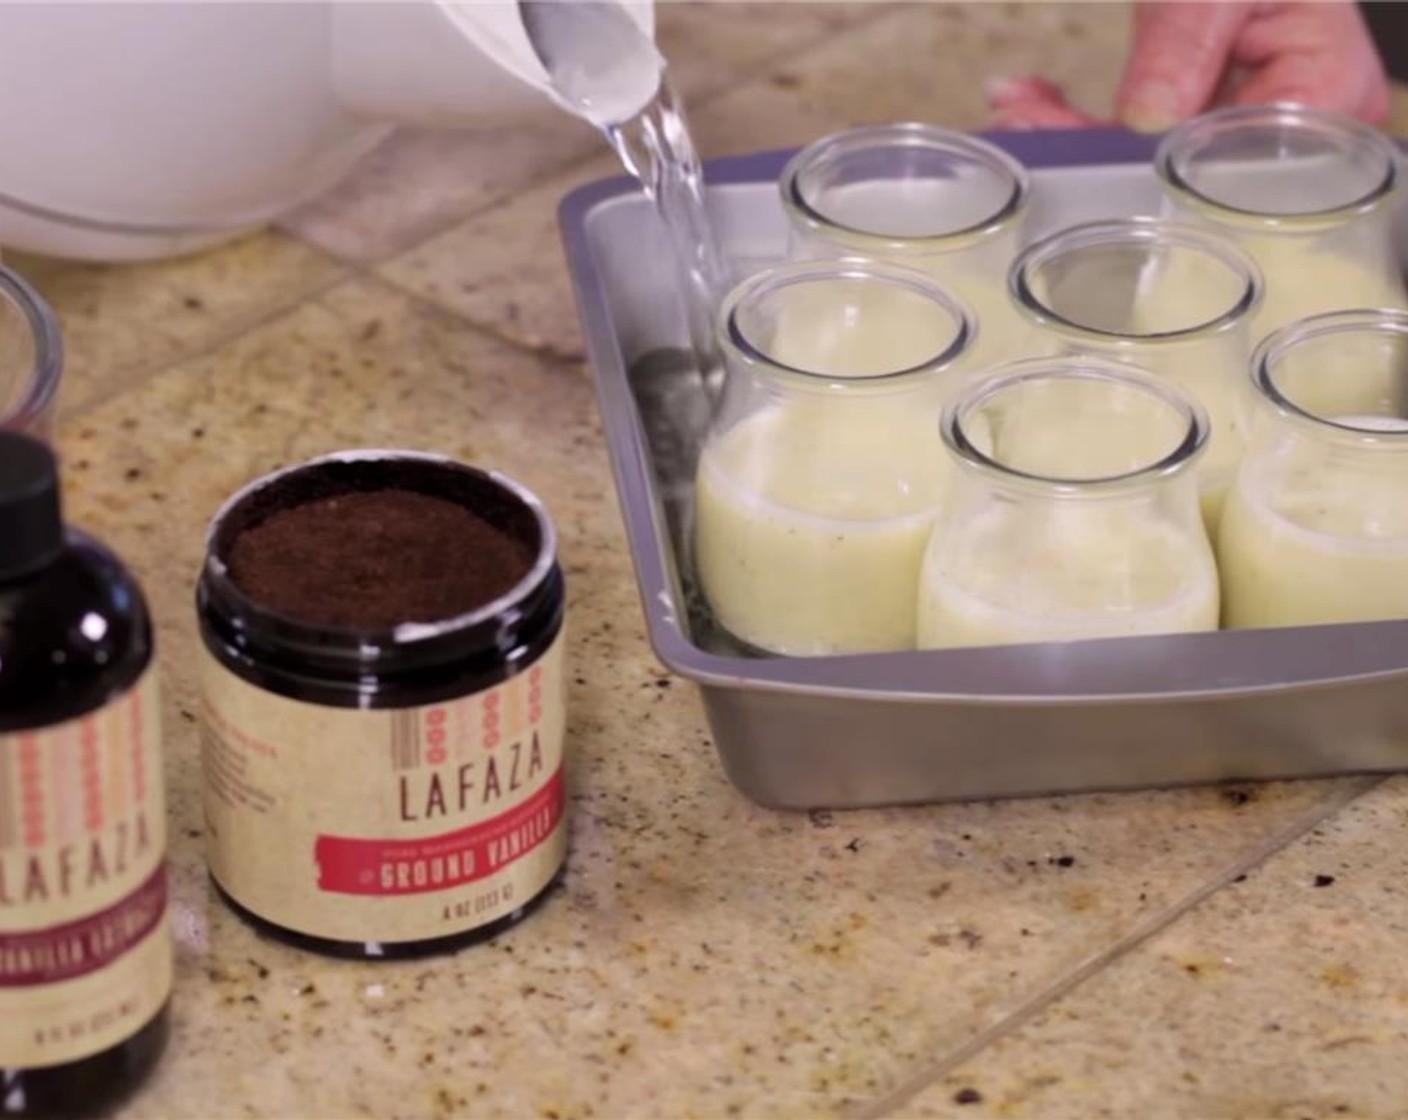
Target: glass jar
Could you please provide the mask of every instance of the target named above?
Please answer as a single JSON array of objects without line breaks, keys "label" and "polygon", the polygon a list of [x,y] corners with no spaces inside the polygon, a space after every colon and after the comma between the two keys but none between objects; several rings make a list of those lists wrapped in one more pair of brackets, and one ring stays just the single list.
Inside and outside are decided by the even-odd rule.
[{"label": "glass jar", "polygon": [[976,384],[945,408],[941,425],[943,444],[958,466],[925,554],[918,600],[918,644],[929,648],[1213,630],[1218,625],[1219,599],[1215,562],[1199,511],[1193,469],[1209,434],[1203,409],[1176,387],[1126,366],[1075,356],[1019,362]]},{"label": "glass jar", "polygon": [[974,327],[965,308],[922,274],[871,263],[842,261],[785,265],[756,275],[734,289],[723,303],[719,333],[728,371],[723,399],[701,454],[696,483],[695,552],[697,579],[715,618],[730,635],[755,650],[794,655],[819,655],[913,648],[914,598],[923,548],[944,491],[945,464],[931,438],[955,364],[968,348]]},{"label": "glass jar", "polygon": [[1232,488],[1221,523],[1219,553],[1224,591],[1224,624],[1230,627],[1259,627],[1408,618],[1408,313],[1388,310],[1356,310],[1313,317],[1272,333],[1254,353],[1252,375],[1257,408],[1252,442]]},{"label": "glass jar", "polygon": [[1197,468],[1204,516],[1210,531],[1216,526],[1225,494],[1245,448],[1246,371],[1251,349],[1248,326],[1262,299],[1262,277],[1250,257],[1226,238],[1183,224],[1137,218],[1089,223],[1062,230],[1030,246],[1015,260],[1010,276],[1011,297],[1035,330],[1029,349],[1033,355],[1088,353],[1136,366],[1178,385],[1202,405],[1209,417],[1209,442]]},{"label": "glass jar", "polygon": [[979,339],[964,360],[965,367],[977,367],[1021,356],[1012,341],[1021,327],[1005,296],[1005,275],[1019,244],[1031,186],[1025,169],[1005,152],[975,137],[919,123],[856,128],[820,139],[800,151],[785,167],[780,182],[782,200],[791,222],[790,256],[795,259],[847,256],[877,260],[924,271],[960,298],[975,314]]},{"label": "glass jar", "polygon": [[63,348],[58,322],[50,306],[36,290],[15,272],[0,264],[0,428],[22,432],[47,441],[52,441],[56,395],[63,365]]},{"label": "glass jar", "polygon": [[1172,213],[1210,226],[1235,238],[1255,258],[1265,277],[1266,295],[1251,332],[1254,345],[1273,329],[1309,315],[1356,307],[1403,306],[1406,298],[1393,247],[1392,211],[1399,184],[1398,158],[1391,142],[1377,130],[1346,117],[1288,103],[1220,109],[1182,124],[1167,134],[1155,154],[1155,168]]}]

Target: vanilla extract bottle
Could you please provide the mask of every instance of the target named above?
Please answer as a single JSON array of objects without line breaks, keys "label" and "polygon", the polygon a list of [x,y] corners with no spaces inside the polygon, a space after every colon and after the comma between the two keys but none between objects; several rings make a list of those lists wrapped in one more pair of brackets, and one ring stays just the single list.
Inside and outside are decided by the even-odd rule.
[{"label": "vanilla extract bottle", "polygon": [[56,462],[46,446],[25,436],[0,431],[0,1117],[75,1117],[105,1111],[135,1088],[153,1068],[165,1045],[172,966],[165,869],[165,807],[151,623],[140,587],[115,556],[93,539],[62,524]]}]

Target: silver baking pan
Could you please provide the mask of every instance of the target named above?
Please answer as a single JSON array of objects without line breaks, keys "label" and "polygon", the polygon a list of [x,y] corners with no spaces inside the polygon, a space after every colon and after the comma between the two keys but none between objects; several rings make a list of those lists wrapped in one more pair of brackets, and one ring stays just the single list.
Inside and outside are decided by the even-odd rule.
[{"label": "silver baking pan", "polygon": [[[723,768],[738,788],[759,803],[784,809],[832,808],[1392,770],[1408,767],[1408,621],[952,650],[812,658],[752,657],[716,630],[689,579],[688,527],[694,459],[708,414],[707,396],[683,348],[687,333],[664,235],[650,205],[627,179],[614,179],[579,188],[561,204],[561,227],[651,642],[663,664],[700,687]],[[1159,212],[1159,192],[1149,164],[1153,142],[1120,131],[989,135],[1033,171],[1032,231],[1113,215]],[[789,152],[767,152],[709,164],[710,202],[727,253],[742,269],[776,260],[784,253],[787,227],[774,185]]]}]

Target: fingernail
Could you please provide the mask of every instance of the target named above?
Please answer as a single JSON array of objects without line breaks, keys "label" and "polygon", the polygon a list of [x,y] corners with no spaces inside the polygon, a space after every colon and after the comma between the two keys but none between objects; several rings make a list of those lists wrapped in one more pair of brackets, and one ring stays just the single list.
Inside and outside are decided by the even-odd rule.
[{"label": "fingernail", "polygon": [[1141,132],[1162,132],[1174,126],[1182,119],[1181,100],[1178,90],[1168,83],[1155,81],[1137,88],[1127,98],[1119,113],[1119,121],[1130,129]]},{"label": "fingernail", "polygon": [[983,86],[984,93],[989,103],[1017,100],[1025,94],[1028,83],[1022,79],[1003,77],[995,77],[984,81]]}]

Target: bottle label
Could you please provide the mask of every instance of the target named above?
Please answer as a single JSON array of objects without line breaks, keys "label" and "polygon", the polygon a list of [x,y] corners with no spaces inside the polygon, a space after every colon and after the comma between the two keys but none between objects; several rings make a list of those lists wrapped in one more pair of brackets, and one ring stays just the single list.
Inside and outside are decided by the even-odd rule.
[{"label": "bottle label", "polygon": [[88,1058],[126,1040],[158,1013],[170,995],[173,964],[166,904],[164,779],[161,761],[157,671],[149,668],[133,688],[95,712],[50,728],[26,733],[0,734],[0,1068],[41,1068]]},{"label": "bottle label", "polygon": [[453,936],[487,925],[526,904],[550,882],[566,856],[562,634],[538,660],[501,685],[438,704],[398,709],[347,709],[297,701],[268,692],[237,677],[206,651],[203,669],[203,751],[209,863],[213,876],[235,901],[267,921],[305,935],[350,942],[405,942]]}]

